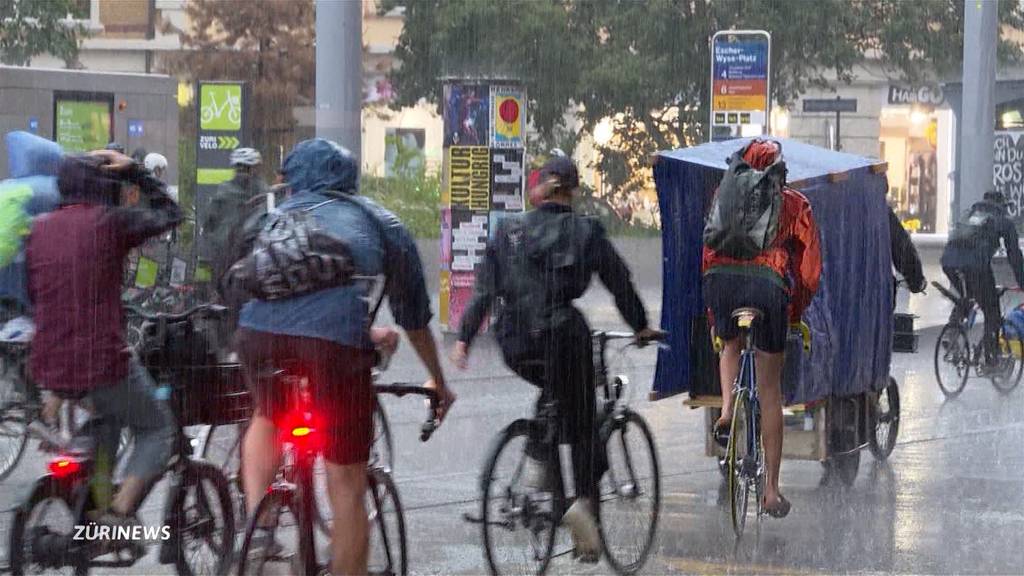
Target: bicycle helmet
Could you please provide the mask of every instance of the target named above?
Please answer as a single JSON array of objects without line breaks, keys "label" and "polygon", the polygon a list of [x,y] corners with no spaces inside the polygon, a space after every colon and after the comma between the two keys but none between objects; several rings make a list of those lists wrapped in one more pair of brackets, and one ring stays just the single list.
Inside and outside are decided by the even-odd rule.
[{"label": "bicycle helmet", "polygon": [[158,170],[166,170],[168,166],[168,161],[164,156],[158,153],[149,153],[145,158],[143,163],[146,169],[154,173]]},{"label": "bicycle helmet", "polygon": [[259,151],[252,148],[238,148],[233,151],[230,156],[230,164],[233,166],[255,166],[262,163],[262,157]]}]

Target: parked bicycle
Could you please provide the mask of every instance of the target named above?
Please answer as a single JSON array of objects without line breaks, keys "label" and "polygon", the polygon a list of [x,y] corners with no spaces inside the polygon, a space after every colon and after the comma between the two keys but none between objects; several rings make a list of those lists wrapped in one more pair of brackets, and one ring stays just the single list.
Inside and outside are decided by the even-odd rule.
[{"label": "parked bicycle", "polygon": [[[76,538],[76,526],[88,526],[98,507],[92,488],[95,461],[91,449],[76,448],[99,422],[91,418],[79,431],[63,453],[48,463],[48,473],[36,481],[28,499],[16,510],[10,534],[10,565],[15,575],[45,573],[69,567],[77,574],[86,574],[92,567],[121,568],[133,566],[146,554],[146,548],[137,542],[117,542]],[[160,549],[159,560],[161,564],[174,564],[179,574],[227,574],[232,563],[235,535],[234,514],[227,480],[216,466],[192,457],[192,447],[179,425],[175,453],[162,476],[171,478],[164,509],[162,527],[167,527]],[[220,314],[222,307],[202,305],[180,314],[155,314],[146,316],[147,321],[163,329],[169,324],[197,316]],[[144,498],[148,498],[159,478],[148,486]],[[172,400],[172,407],[179,408],[182,402]],[[111,561],[101,558],[113,554]],[[179,389],[174,394],[188,393]],[[55,511],[56,519],[48,514]]]},{"label": "parked bicycle", "polygon": [[[288,390],[290,411],[282,417],[279,427],[283,452],[282,464],[275,479],[250,517],[239,561],[239,574],[268,574],[280,571],[282,562],[292,574],[318,575],[325,566],[316,555],[317,497],[314,485],[315,468],[323,441],[322,417],[312,405],[310,383],[296,366],[283,366],[264,377],[273,378],[276,389]],[[370,571],[375,574],[404,575],[408,571],[407,549],[404,518],[397,490],[387,469],[380,465],[368,468],[368,511],[370,519],[371,544]],[[421,431],[421,441],[427,441],[438,425],[436,392],[421,386],[396,384],[375,387],[375,392],[402,396],[410,394],[427,396],[429,403],[429,416]],[[297,545],[292,553],[284,552],[277,533],[295,529]]]},{"label": "parked bicycle", "polygon": [[[991,362],[987,362],[983,343],[984,335],[983,330],[976,330],[977,318],[980,308],[974,300],[960,295],[936,282],[931,284],[945,297],[953,303],[953,309],[948,322],[942,329],[937,340],[934,355],[934,367],[939,387],[947,398],[954,398],[962,392],[972,372],[979,377],[987,377],[998,390],[1005,393],[1016,388],[1024,374],[1024,363],[1021,358],[1022,339],[1016,333],[1008,334],[1001,326],[995,353],[997,357]],[[996,287],[1000,300],[1008,290],[1006,287]]]},{"label": "parked bicycle", "polygon": [[[481,478],[481,514],[479,518],[467,516],[468,520],[482,525],[486,561],[491,574],[544,574],[555,557],[570,554],[573,550],[556,550],[556,536],[562,517],[571,505],[563,483],[557,402],[546,402],[535,418],[516,420],[504,429],[495,441]],[[609,343],[616,340],[630,340],[629,347],[647,345],[632,333],[593,332],[596,385],[602,394],[599,410],[600,441],[606,451],[609,466],[600,483],[599,527],[605,557],[618,574],[633,574],[642,567],[648,557],[656,533],[661,500],[659,464],[653,436],[645,420],[630,408],[624,393],[629,383],[626,376],[609,377],[605,357]],[[545,477],[555,479],[555,487],[529,487],[525,477],[527,443],[530,438],[539,438],[551,448]]]}]

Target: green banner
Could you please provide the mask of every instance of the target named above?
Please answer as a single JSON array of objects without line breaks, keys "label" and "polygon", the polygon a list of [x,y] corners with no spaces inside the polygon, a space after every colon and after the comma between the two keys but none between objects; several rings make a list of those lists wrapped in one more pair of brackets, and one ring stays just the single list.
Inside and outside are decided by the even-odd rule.
[{"label": "green banner", "polygon": [[55,139],[67,152],[86,152],[104,148],[111,139],[111,106],[109,102],[101,101],[78,101],[70,99],[57,99],[55,109]]}]

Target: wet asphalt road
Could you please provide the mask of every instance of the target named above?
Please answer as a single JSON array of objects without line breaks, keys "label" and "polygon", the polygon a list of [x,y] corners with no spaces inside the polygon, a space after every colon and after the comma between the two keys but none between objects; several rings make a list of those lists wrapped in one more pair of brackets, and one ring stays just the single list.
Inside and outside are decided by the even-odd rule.
[{"label": "wet asphalt road", "polygon": [[[627,370],[636,386],[632,405],[647,418],[655,435],[662,469],[663,505],[655,551],[643,571],[649,574],[1023,574],[1024,562],[1024,386],[1007,395],[999,394],[987,380],[971,379],[961,397],[947,402],[936,384],[932,366],[934,341],[949,309],[936,294],[902,299],[901,306],[922,316],[920,354],[894,356],[892,372],[900,385],[902,408],[898,445],[887,463],[877,463],[867,450],[862,454],[859,474],[852,487],[823,482],[822,466],[816,462],[784,461],[781,486],[794,508],[785,520],[764,520],[759,534],[752,530],[736,545],[729,523],[726,498],[714,460],[704,457],[701,411],[682,407],[682,397],[647,402],[654,362],[653,350],[630,353]],[[477,478],[491,440],[506,423],[531,412],[534,390],[507,373],[493,344],[482,344],[474,356],[470,373],[448,372],[460,398],[448,421],[427,445],[418,442],[418,430],[425,411],[416,400],[393,399],[386,403],[396,442],[395,475],[406,512],[411,572],[418,574],[479,574],[485,572],[479,527],[464,522],[463,513],[477,511]],[[43,467],[41,457],[33,450],[0,488],[0,508],[10,508]],[[597,290],[587,298],[596,327],[620,327],[608,295]],[[410,381],[423,376],[406,345],[383,380]],[[552,564],[553,574],[609,574],[612,569],[605,563],[586,567],[563,557]],[[114,574],[171,573],[150,556],[141,565]],[[143,512],[144,524],[158,524],[161,494],[153,494]],[[10,514],[4,514],[0,524],[4,556]],[[642,294],[650,306],[660,301],[656,287]],[[659,286],[655,278],[640,278],[644,286]],[[930,278],[938,272],[929,265]]]}]

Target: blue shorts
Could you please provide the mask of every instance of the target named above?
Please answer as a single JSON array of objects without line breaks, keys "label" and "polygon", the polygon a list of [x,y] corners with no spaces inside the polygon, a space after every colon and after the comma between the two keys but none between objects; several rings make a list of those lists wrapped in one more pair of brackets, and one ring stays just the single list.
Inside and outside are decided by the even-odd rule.
[{"label": "blue shorts", "polygon": [[754,344],[757,349],[769,353],[782,353],[785,349],[788,326],[788,294],[781,286],[764,277],[728,272],[718,272],[705,275],[703,293],[705,306],[712,311],[716,335],[726,341],[733,340],[741,334],[732,314],[736,309],[747,307],[756,308],[762,312],[763,316],[753,327]]}]

